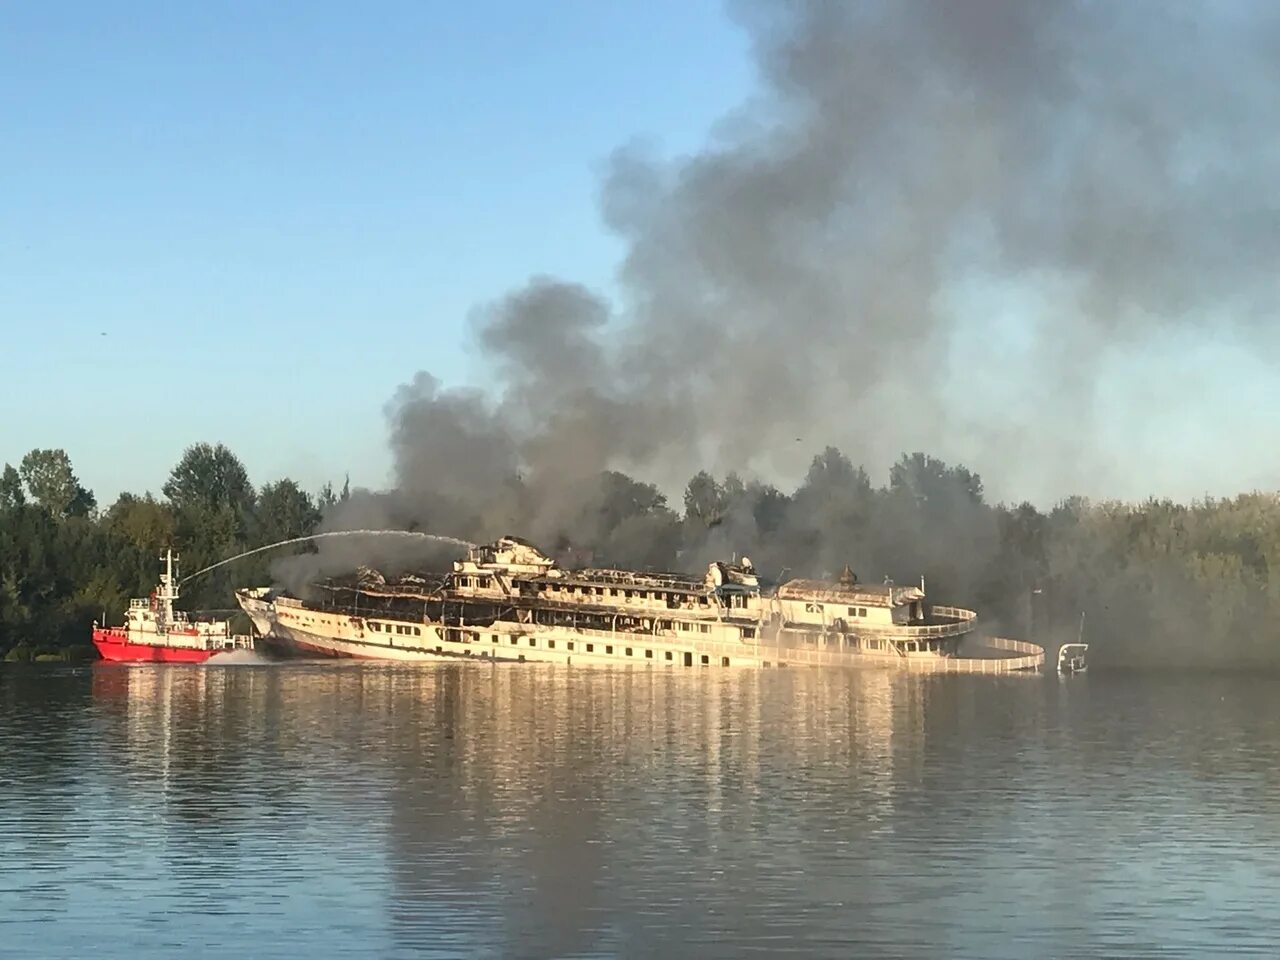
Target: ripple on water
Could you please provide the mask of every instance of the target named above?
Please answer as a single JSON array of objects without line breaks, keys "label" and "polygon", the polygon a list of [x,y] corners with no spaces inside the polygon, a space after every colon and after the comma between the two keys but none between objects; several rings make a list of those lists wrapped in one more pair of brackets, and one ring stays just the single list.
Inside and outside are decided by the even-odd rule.
[{"label": "ripple on water", "polygon": [[203,956],[309,957],[368,956],[838,956],[1001,957],[1274,955],[1280,887],[1276,680],[1088,677],[1071,680],[903,676],[886,672],[591,670],[483,665],[211,664],[201,667],[6,667],[0,670],[0,939],[6,956],[167,957],[199,947]]}]

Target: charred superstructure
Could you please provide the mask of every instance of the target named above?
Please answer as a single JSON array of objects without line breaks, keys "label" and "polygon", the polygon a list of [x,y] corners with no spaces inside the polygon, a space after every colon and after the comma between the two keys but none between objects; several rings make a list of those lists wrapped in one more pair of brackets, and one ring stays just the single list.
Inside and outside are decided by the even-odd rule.
[{"label": "charred superstructure", "polygon": [[[710,563],[703,577],[606,569],[564,569],[525,540],[505,536],[494,543],[472,547],[449,573],[432,577],[406,576],[393,581],[369,569],[352,578],[318,584],[322,599],[307,602],[263,588],[240,590],[236,596],[260,632],[289,648],[328,655],[410,660],[463,657],[526,661],[591,662],[612,661],[693,666],[884,663],[889,664],[960,663],[959,643],[976,628],[976,614],[971,610],[927,604],[923,587],[860,583],[848,568],[837,581],[793,580],[765,590],[750,560]],[[985,661],[1010,669],[1010,660],[990,657]]]}]

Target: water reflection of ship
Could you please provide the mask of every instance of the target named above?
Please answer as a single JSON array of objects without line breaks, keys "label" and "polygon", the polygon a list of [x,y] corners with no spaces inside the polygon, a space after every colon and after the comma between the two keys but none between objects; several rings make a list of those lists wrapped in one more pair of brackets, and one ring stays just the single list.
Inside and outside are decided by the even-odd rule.
[{"label": "water reflection of ship", "polygon": [[[96,669],[93,680],[105,734],[116,741],[135,797],[158,804],[187,825],[241,823],[229,831],[174,831],[175,850],[194,863],[214,844],[246,843],[244,817],[271,817],[277,835],[267,850],[295,872],[321,856],[336,888],[350,887],[357,872],[375,887],[363,891],[385,918],[388,934],[403,952],[454,943],[458,953],[534,956],[578,955],[641,942],[656,955],[681,953],[685,931],[701,928],[700,910],[732,908],[732,897],[760,905],[777,877],[805,875],[817,836],[860,849],[894,827],[922,774],[921,742],[955,717],[925,714],[927,687],[945,679],[890,672],[576,670],[552,665],[517,671],[475,662],[436,667],[309,665],[289,670],[182,670],[160,667]],[[762,910],[738,920],[744,934],[765,937],[772,919]],[[672,899],[672,881],[684,888],[693,877],[711,904]],[[727,863],[742,889],[720,886],[713,875]],[[761,875],[749,863],[764,851],[776,873]]]},{"label": "water reflection of ship", "polygon": [[[661,903],[670,865],[715,860],[750,836],[766,834],[783,847],[808,841],[796,808],[831,805],[845,808],[833,821],[846,836],[892,828],[896,793],[914,774],[897,769],[896,739],[918,739],[923,716],[923,678],[882,673],[860,676],[795,673],[685,674],[643,671],[597,673],[550,668],[530,672],[451,667],[424,676],[407,672],[391,710],[398,716],[427,712],[431,721],[394,723],[384,747],[397,769],[392,781],[388,852],[395,883],[391,912],[397,940],[405,948],[499,935],[498,953],[559,957],[605,948],[610,935],[600,921],[609,905],[633,900],[637,911],[688,911],[698,905]],[[848,770],[851,797],[811,797],[806,788],[814,768],[829,763]],[[680,948],[680,922],[670,931],[672,951]],[[380,684],[386,674],[369,673],[366,681]]]},{"label": "water reflection of ship", "polygon": [[164,804],[167,813],[187,821],[214,822],[221,818],[244,815],[243,787],[247,755],[240,734],[252,730],[261,716],[254,704],[260,705],[264,678],[249,670],[185,669],[165,664],[125,666],[99,661],[92,666],[92,692],[105,728],[99,734],[117,753],[112,769],[128,778],[129,791],[141,791],[147,802]]}]

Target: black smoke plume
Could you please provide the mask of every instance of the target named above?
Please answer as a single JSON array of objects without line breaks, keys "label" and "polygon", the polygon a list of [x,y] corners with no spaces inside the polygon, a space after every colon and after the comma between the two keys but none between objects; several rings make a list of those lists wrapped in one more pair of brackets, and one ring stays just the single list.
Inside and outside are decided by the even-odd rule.
[{"label": "black smoke plume", "polygon": [[[978,573],[1003,550],[999,516],[983,504],[981,480],[928,459],[903,461],[882,491],[849,463],[888,465],[905,448],[963,457],[1010,490],[1055,497],[1135,469],[1100,452],[1096,370],[1118,352],[1138,358],[1173,335],[1211,336],[1229,326],[1269,344],[1280,290],[1280,138],[1280,13],[1262,3],[868,2],[745,2],[729,9],[751,38],[760,90],[724,120],[697,154],[667,160],[627,146],[612,156],[601,192],[603,221],[627,244],[616,303],[574,282],[541,276],[476,311],[475,330],[491,385],[483,391],[448,388],[427,372],[400,388],[387,407],[396,472],[392,491],[355,497],[327,518],[331,528],[382,522],[479,539],[517,531],[555,550],[581,549],[612,562],[696,565],[712,552],[757,551],[778,570],[801,564],[830,571],[846,560],[903,577],[934,569],[954,589],[980,589]],[[705,468],[717,477],[706,500],[723,502],[692,538],[679,498],[690,475]],[[853,492],[827,495],[832,470]],[[804,477],[794,496],[776,491]]]}]

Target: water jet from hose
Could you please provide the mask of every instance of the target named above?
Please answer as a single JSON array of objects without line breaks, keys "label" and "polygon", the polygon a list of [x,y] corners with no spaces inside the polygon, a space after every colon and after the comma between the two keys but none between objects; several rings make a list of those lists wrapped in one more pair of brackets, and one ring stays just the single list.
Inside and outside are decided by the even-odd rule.
[{"label": "water jet from hose", "polygon": [[309,535],[285,540],[250,550],[212,564],[181,579],[179,583],[184,584],[195,578],[220,567],[253,555],[285,546],[331,537],[368,536],[390,536],[422,538],[463,548],[469,548],[475,545],[468,541],[448,536],[413,531],[391,530],[363,530],[333,531]]}]

